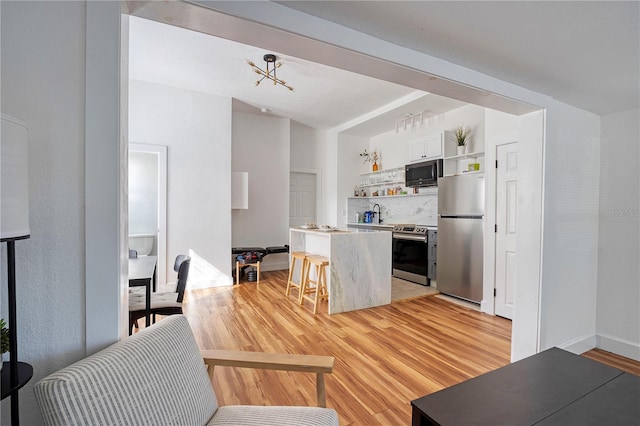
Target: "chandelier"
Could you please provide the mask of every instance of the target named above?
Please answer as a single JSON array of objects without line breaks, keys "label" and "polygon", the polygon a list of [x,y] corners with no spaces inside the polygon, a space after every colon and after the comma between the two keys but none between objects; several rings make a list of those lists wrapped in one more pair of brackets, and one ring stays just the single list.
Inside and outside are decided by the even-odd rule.
[{"label": "chandelier", "polygon": [[266,54],[262,57],[266,63],[266,71],[257,66],[251,61],[247,59],[247,63],[251,66],[253,71],[262,77],[254,83],[257,87],[262,81],[266,79],[272,81],[274,85],[280,84],[293,92],[294,88],[290,86],[283,80],[277,78],[276,73],[276,69],[282,66],[284,64],[281,62],[276,62],[276,56],[273,54]]}]

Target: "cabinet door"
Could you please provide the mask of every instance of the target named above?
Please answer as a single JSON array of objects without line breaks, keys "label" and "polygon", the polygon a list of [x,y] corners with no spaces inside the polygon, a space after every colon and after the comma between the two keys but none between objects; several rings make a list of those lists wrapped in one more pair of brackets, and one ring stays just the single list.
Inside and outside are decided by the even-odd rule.
[{"label": "cabinet door", "polygon": [[426,155],[426,159],[442,158],[443,154],[443,133],[439,133],[427,136],[425,142],[426,147],[425,150]]},{"label": "cabinet door", "polygon": [[421,161],[426,159],[426,146],[425,139],[421,138],[416,140],[410,141],[408,145],[408,162],[414,162]]}]

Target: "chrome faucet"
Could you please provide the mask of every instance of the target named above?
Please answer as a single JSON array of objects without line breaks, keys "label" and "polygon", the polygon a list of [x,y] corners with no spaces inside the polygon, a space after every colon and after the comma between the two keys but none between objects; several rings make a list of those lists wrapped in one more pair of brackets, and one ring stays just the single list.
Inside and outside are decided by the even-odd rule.
[{"label": "chrome faucet", "polygon": [[[381,213],[381,207],[380,205],[376,203],[373,207],[372,210],[374,214],[374,222],[379,224],[380,223],[382,222]],[[377,218],[377,220],[375,220],[376,214],[376,209],[375,211],[376,206],[378,207]]]}]

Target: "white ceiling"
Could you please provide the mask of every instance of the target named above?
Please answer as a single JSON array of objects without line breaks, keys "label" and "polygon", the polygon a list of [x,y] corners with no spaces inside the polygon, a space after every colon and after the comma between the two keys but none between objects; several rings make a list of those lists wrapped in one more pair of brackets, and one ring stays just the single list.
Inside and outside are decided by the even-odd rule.
[{"label": "white ceiling", "polygon": [[[403,86],[277,53],[193,31],[132,16],[130,20],[129,75],[131,79],[145,81],[234,98],[234,110],[257,113],[263,108],[268,108],[269,114],[289,118],[314,128],[331,128],[356,119],[374,110],[407,97],[411,98],[412,102],[385,114],[384,119],[360,125],[349,133],[369,136],[392,130],[396,122],[406,114],[425,112],[424,118],[461,107],[465,103],[414,90]],[[248,59],[265,70],[264,53],[275,53],[284,64],[276,71],[278,76],[296,89],[292,92],[281,86],[270,84],[265,80],[257,87],[254,83],[259,77],[247,63]]]},{"label": "white ceiling", "polygon": [[283,5],[399,45],[419,51],[553,97],[564,102],[601,115],[640,107],[640,1],[634,1],[306,1],[276,1]]},{"label": "white ceiling", "polygon": [[[598,114],[608,113],[640,107],[640,46],[639,27],[640,1],[619,2],[597,1],[584,2],[540,1],[529,2],[445,1],[283,1],[277,3],[354,29],[378,38],[434,56],[536,91]],[[373,110],[385,110],[383,120],[371,121],[352,128],[351,133],[369,136],[390,130],[405,114],[425,111],[425,116],[436,115],[461,106],[461,102],[268,50],[132,16],[130,27],[130,78],[137,79],[235,98],[234,109],[257,113],[262,108],[268,108],[271,114],[290,118],[311,127],[330,128],[354,121]],[[260,66],[264,65],[262,58],[265,53],[275,53],[284,63],[277,75],[295,87],[295,91],[263,83],[257,88],[254,84],[257,76],[245,62],[251,60]],[[399,108],[384,107],[408,98],[413,101]],[[156,2],[149,2],[146,7],[157,6]]]}]

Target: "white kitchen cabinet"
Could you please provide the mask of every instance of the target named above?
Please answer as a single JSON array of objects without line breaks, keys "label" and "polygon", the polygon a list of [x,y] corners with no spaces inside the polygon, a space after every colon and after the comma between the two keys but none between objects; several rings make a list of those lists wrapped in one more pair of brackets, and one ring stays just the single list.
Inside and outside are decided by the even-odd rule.
[{"label": "white kitchen cabinet", "polygon": [[433,159],[443,158],[445,141],[448,139],[453,138],[453,133],[449,131],[442,131],[437,133],[421,137],[421,138],[413,140],[408,143],[408,163],[430,160]]}]

